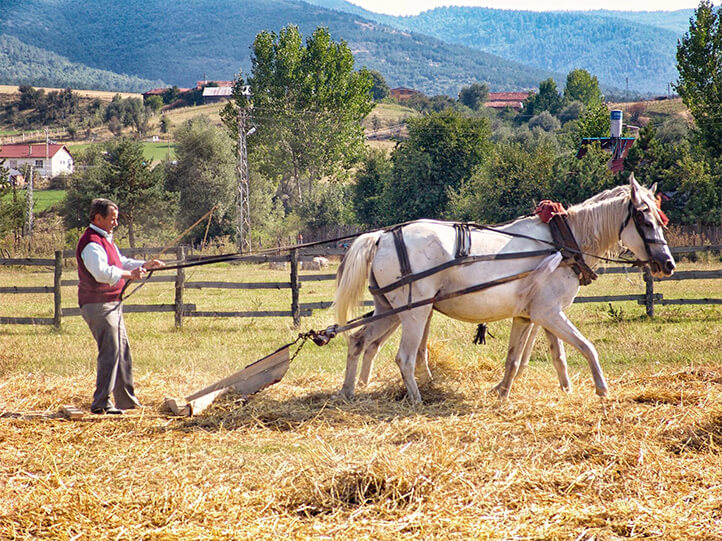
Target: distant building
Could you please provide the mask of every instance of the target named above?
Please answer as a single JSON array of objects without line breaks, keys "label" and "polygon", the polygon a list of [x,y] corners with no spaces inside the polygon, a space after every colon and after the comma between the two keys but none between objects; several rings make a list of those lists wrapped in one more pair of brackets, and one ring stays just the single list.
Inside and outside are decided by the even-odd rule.
[{"label": "distant building", "polygon": [[409,99],[414,96],[421,94],[421,92],[410,88],[404,87],[399,87],[390,90],[390,96],[398,101],[404,101]]},{"label": "distant building", "polygon": [[203,88],[203,100],[204,104],[210,103],[214,103],[226,100],[229,100],[232,96],[233,88],[229,86],[222,87],[207,87]]},{"label": "distant building", "polygon": [[485,107],[496,109],[504,109],[508,107],[516,111],[519,111],[523,109],[523,103],[529,96],[531,92],[527,91],[521,92],[490,92],[485,103]]},{"label": "distant building", "polygon": [[54,143],[40,143],[38,144],[20,144],[4,145],[0,147],[0,162],[4,161],[3,166],[9,168],[11,176],[20,174],[25,165],[32,166],[36,175],[48,178],[65,173],[71,174],[74,170],[74,161],[70,153],[65,145]]}]

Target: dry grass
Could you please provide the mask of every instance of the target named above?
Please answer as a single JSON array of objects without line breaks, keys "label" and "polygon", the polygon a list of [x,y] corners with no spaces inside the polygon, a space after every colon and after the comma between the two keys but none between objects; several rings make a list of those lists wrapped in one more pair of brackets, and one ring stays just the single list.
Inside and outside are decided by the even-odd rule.
[{"label": "dry grass", "polygon": [[[113,97],[118,94],[123,98],[142,98],[142,94],[138,93],[103,91],[91,90],[73,89],[74,94],[82,98],[97,98],[106,101],[112,101]],[[14,95],[19,94],[18,86],[6,85],[0,85],[0,94]],[[42,89],[46,92],[65,90],[62,88],[38,87],[33,87],[38,90]]]},{"label": "dry grass", "polygon": [[[609,317],[601,305],[573,306],[571,317],[599,349],[612,394],[604,403],[594,395],[588,370],[576,353],[569,352],[573,392],[560,392],[543,340],[508,401],[501,403],[487,391],[500,379],[509,324],[493,324],[488,346],[472,347],[473,326],[436,316],[431,330],[430,361],[435,380],[422,386],[423,406],[408,405],[393,358],[396,340],[381,351],[374,382],[349,402],[334,397],[341,383],[345,346],[340,338],[321,348],[306,344],[282,382],[245,401],[229,394],[204,414],[192,419],[171,419],[158,412],[164,397],[185,395],[292,340],[297,332],[284,320],[187,320],[183,330],[174,330],[171,315],[128,314],[127,319],[135,356],[138,394],[148,407],[120,418],[88,418],[76,422],[52,417],[63,403],[88,408],[94,373],[93,341],[80,319],[68,317],[61,332],[24,326],[0,327],[0,493],[0,538],[5,539],[336,539],[722,539],[722,336],[720,307],[659,307],[656,320],[646,321],[641,307],[625,302],[621,321]],[[659,284],[666,297],[708,295],[720,286],[711,281]],[[635,276],[605,276],[583,292],[588,295],[639,289]],[[203,290],[191,302],[214,307],[248,305],[239,293],[213,295]],[[18,310],[22,301],[35,311],[46,298],[4,295],[0,313]],[[139,292],[134,302],[163,302],[172,286],[151,284]],[[270,278],[270,270],[225,266],[229,279]],[[331,284],[307,282],[302,302],[329,297]],[[0,283],[38,283],[38,274],[2,272]],[[323,327],[333,319],[327,311],[303,320],[302,329]],[[258,293],[245,293],[261,304],[284,304],[288,295],[266,300]],[[683,264],[683,268],[707,268],[711,263]],[[194,279],[212,279],[201,271]]]}]

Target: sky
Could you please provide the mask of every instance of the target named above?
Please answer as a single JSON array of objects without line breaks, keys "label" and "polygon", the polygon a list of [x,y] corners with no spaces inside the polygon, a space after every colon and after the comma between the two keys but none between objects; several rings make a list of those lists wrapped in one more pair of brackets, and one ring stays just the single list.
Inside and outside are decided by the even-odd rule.
[{"label": "sky", "polygon": [[[637,0],[633,2],[626,0],[510,0],[349,0],[353,3],[370,11],[394,15],[413,15],[426,10],[449,5],[466,6],[476,6],[503,9],[540,11],[563,10],[592,10],[599,9],[633,11],[667,11],[690,8],[696,8],[699,4],[699,0]],[[719,1],[715,1],[714,5],[719,5]]]}]

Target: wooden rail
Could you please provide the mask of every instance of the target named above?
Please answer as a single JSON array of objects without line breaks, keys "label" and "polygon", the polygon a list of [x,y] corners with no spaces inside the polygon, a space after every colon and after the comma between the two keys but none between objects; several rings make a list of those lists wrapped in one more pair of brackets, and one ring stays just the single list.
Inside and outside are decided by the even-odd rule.
[{"label": "wooden rail", "polygon": [[[336,274],[299,275],[298,270],[299,261],[311,260],[315,255],[332,255],[343,254],[343,250],[325,250],[312,253],[297,249],[291,249],[288,255],[241,256],[238,261],[257,263],[276,262],[290,262],[290,280],[286,282],[251,282],[185,281],[184,269],[178,269],[175,276],[153,275],[148,282],[174,283],[175,299],[173,304],[158,304],[148,305],[126,304],[123,309],[128,313],[141,312],[174,312],[176,326],[181,327],[185,317],[293,317],[294,325],[299,326],[301,317],[310,317],[314,310],[331,307],[331,301],[300,303],[300,290],[303,282],[335,280]],[[0,317],[0,324],[24,324],[61,326],[62,317],[80,316],[80,308],[61,308],[62,287],[77,286],[77,279],[62,279],[63,259],[75,256],[74,250],[56,251],[54,259],[32,258],[0,258],[0,265],[25,266],[43,266],[52,268],[54,277],[53,286],[0,286],[0,294],[53,294],[54,300],[53,317]],[[187,289],[204,289],[208,288],[236,290],[245,289],[291,289],[290,310],[226,311],[198,310],[195,304],[183,303],[183,292]],[[577,296],[574,303],[635,301],[646,306],[646,313],[653,318],[655,305],[687,305],[722,304],[722,298],[682,299],[664,299],[662,295],[654,292],[654,279],[646,269],[642,274],[645,282],[645,294],[599,296]],[[657,281],[672,281],[698,279],[722,279],[722,269],[701,271],[681,271]],[[674,247],[670,250],[677,255],[711,251],[722,252],[722,245]],[[612,274],[638,272],[626,267],[606,267],[598,269],[598,274]],[[127,256],[149,255],[160,252],[156,247],[122,251]],[[179,247],[175,254],[178,261],[186,260],[186,248]],[[363,305],[372,306],[372,301],[365,301]]]}]

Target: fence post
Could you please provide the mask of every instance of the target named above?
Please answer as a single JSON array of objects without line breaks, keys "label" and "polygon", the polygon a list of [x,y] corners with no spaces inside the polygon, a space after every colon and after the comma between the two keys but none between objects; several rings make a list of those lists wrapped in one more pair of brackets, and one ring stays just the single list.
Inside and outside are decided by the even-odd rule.
[{"label": "fence post", "polygon": [[59,330],[61,326],[62,311],[61,304],[61,288],[62,268],[63,262],[62,251],[55,251],[54,278],[54,327]]},{"label": "fence post", "polygon": [[654,317],[654,279],[649,268],[645,266],[643,276],[645,283],[646,287],[645,296],[646,314],[650,317]]},{"label": "fence post", "polygon": [[298,327],[300,324],[299,288],[298,271],[298,249],[291,249],[289,254],[290,258],[290,278],[292,298],[291,306],[291,310],[293,318],[293,323],[294,327]]},{"label": "fence post", "polygon": [[[176,269],[175,288],[175,300],[174,304],[175,310],[175,328],[182,328],[183,311],[183,294],[185,273],[183,268]],[[179,245],[176,249],[176,258],[179,263],[185,263],[185,247]]]}]

